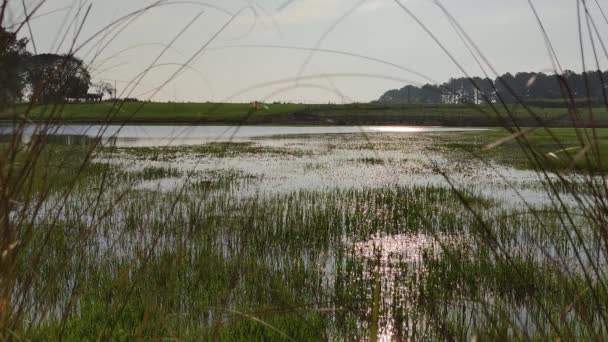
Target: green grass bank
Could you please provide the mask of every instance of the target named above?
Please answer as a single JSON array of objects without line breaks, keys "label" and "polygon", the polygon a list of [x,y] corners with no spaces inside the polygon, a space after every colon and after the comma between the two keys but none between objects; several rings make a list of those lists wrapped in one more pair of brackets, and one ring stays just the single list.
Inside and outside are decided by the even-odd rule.
[{"label": "green grass bank", "polygon": [[521,126],[533,127],[540,126],[558,127],[585,126],[608,127],[608,113],[605,108],[593,108],[590,114],[589,108],[581,109],[575,121],[566,108],[549,108],[513,106],[506,108],[495,109],[488,105],[391,105],[371,104],[317,105],[295,104],[265,104],[256,108],[249,104],[225,103],[175,103],[133,102],[118,104],[110,102],[100,103],[74,103],[50,106],[39,106],[19,105],[15,109],[0,115],[0,121],[9,122],[26,118],[33,121],[45,121],[49,119],[62,123],[109,123],[170,124],[192,124],[211,125],[215,124],[282,125],[412,125],[435,126],[464,126],[485,127],[502,126],[515,122]]}]

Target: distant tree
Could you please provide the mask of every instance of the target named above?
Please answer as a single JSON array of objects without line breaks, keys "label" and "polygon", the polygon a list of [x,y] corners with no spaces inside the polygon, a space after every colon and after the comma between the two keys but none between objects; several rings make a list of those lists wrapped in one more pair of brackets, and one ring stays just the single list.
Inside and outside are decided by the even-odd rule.
[{"label": "distant tree", "polygon": [[451,79],[447,82],[442,85],[447,90],[447,94],[443,98],[445,103],[457,104],[458,103],[475,103],[475,87],[468,78],[449,78]]},{"label": "distant tree", "polygon": [[521,99],[530,99],[530,86],[536,77],[536,73],[524,72],[518,72],[515,76],[515,80],[513,87],[517,95]]},{"label": "distant tree", "polygon": [[594,71],[590,71],[586,73],[587,80],[589,84],[589,97],[596,100],[596,102],[601,103],[605,103],[605,97],[608,96],[608,86],[606,83],[608,80],[606,73],[602,73],[599,69]]},{"label": "distant tree", "polygon": [[477,78],[475,82],[480,90],[479,91],[477,102],[480,103],[496,103],[496,94],[494,82],[488,78]]},{"label": "distant tree", "polygon": [[31,55],[26,49],[28,42],[27,38],[18,39],[15,33],[8,31],[0,27],[0,109],[15,102],[21,98],[25,84],[25,64]]},{"label": "distant tree", "polygon": [[86,98],[91,80],[89,72],[81,60],[71,55],[39,54],[30,58],[27,67],[27,79],[30,90],[30,101],[44,103],[62,101],[68,98],[79,99]]},{"label": "distant tree", "polygon": [[399,103],[400,99],[399,89],[393,89],[387,91],[380,97],[379,102],[383,103],[392,104]]},{"label": "distant tree", "polygon": [[96,83],[92,84],[92,86],[95,92],[95,94],[100,96],[101,100],[105,94],[106,94],[111,97],[114,95],[115,91],[114,86],[110,83],[101,81]]},{"label": "distant tree", "polygon": [[507,103],[511,103],[515,102],[515,97],[517,93],[517,90],[515,78],[511,73],[507,73],[503,75],[498,77],[497,77],[494,83],[497,90],[496,93],[498,99]]},{"label": "distant tree", "polygon": [[543,73],[538,73],[528,82],[529,94],[530,98],[539,99],[546,99],[550,98],[551,89],[550,88],[550,78]]},{"label": "distant tree", "polygon": [[584,85],[583,77],[573,71],[569,70],[565,70],[561,76],[563,81],[562,83],[563,90],[569,94],[574,98],[581,96],[585,96]]},{"label": "distant tree", "polygon": [[443,91],[439,86],[427,84],[421,88],[420,93],[420,102],[424,104],[442,104],[442,99]]},{"label": "distant tree", "polygon": [[508,104],[522,101],[541,106],[564,106],[564,100],[571,97],[578,103],[584,104],[588,103],[598,105],[608,103],[608,71],[604,72],[598,70],[580,73],[567,70],[560,74],[549,75],[542,73],[530,72],[506,73],[493,80],[486,78],[475,77],[467,78],[451,78],[440,86],[427,84],[420,88],[408,85],[400,89],[389,90],[378,99],[378,103],[410,104],[420,103],[424,104],[443,103],[447,104],[496,102],[503,101]]}]

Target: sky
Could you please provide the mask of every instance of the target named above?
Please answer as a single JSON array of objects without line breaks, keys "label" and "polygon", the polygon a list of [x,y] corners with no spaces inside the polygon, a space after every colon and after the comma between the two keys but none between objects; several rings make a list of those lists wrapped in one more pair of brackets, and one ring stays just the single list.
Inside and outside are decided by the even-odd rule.
[{"label": "sky", "polygon": [[[18,35],[31,38],[30,51],[60,53],[72,51],[89,65],[94,82],[109,82],[116,85],[120,94],[145,100],[187,102],[247,102],[256,101],[272,102],[337,103],[366,102],[377,99],[387,90],[413,84],[444,82],[453,77],[494,75],[507,72],[532,71],[553,72],[554,66],[529,0],[189,0],[25,0],[27,13],[36,10],[29,26],[23,26]],[[584,17],[582,23],[584,59],[581,54],[577,13],[577,0],[531,0],[555,52],[558,68],[579,71],[584,67],[593,69],[597,66]],[[608,22],[603,16],[602,1],[587,0],[591,30],[602,38],[607,37]],[[9,22],[18,23],[24,15],[22,1],[10,0]],[[471,54],[453,22],[457,22],[482,55]],[[594,36],[600,67],[606,69],[607,60],[600,41]],[[487,61],[481,69],[476,61]]]}]

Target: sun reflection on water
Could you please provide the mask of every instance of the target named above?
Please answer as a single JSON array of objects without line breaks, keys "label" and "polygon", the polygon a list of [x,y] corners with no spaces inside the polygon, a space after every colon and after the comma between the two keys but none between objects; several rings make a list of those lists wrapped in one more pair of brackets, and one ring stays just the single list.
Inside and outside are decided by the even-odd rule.
[{"label": "sun reflection on water", "polygon": [[366,131],[376,132],[391,133],[405,133],[412,132],[410,133],[423,132],[427,132],[434,131],[438,128],[429,127],[425,127],[403,126],[377,126],[375,127],[366,127]]},{"label": "sun reflection on water", "polygon": [[[461,239],[443,234],[406,233],[393,235],[377,234],[367,240],[354,243],[354,253],[359,257],[370,260],[375,266],[370,271],[365,273],[364,277],[375,282],[377,287],[380,310],[379,324],[377,336],[377,341],[389,341],[402,340],[408,334],[406,330],[416,325],[422,326],[426,324],[424,318],[415,314],[417,309],[415,302],[416,293],[407,283],[414,277],[419,281],[427,272],[424,260],[442,257],[442,248],[446,245],[453,245]],[[398,320],[398,311],[413,313],[406,323]],[[404,268],[404,263],[410,265]]]},{"label": "sun reflection on water", "polygon": [[370,240],[355,243],[355,250],[358,255],[368,258],[379,259],[381,264],[388,264],[396,262],[415,262],[420,261],[425,254],[436,255],[440,250],[440,246],[438,243],[437,237],[426,234],[418,233],[413,234],[383,235],[374,236]]}]

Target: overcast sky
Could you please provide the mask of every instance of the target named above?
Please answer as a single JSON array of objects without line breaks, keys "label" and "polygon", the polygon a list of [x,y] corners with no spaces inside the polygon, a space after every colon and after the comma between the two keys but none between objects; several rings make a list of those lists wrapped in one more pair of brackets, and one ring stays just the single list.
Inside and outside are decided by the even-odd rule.
[{"label": "overcast sky", "polygon": [[[80,48],[76,54],[92,67],[94,80],[108,80],[117,84],[120,92],[127,90],[131,96],[143,99],[182,101],[220,101],[247,102],[255,100],[323,103],[334,102],[370,101],[378,98],[384,91],[410,84],[428,83],[429,79],[441,82],[464,75],[432,38],[395,0],[214,0],[165,1],[139,15],[120,20],[122,16],[155,3],[147,0],[46,0],[32,22],[31,31],[37,52],[67,52],[72,45]],[[441,4],[462,26],[497,72],[538,71],[550,72],[553,68],[541,31],[527,0],[443,0]],[[550,38],[562,68],[580,71],[582,67],[578,33],[576,0],[533,0],[534,4]],[[438,39],[471,75],[484,75],[442,10],[432,0],[399,0],[404,7],[412,12]],[[587,1],[591,15],[602,37],[606,37],[608,26],[595,1]],[[13,22],[23,14],[21,1],[11,1]],[[588,38],[585,43],[588,68],[596,68]],[[137,85],[126,86],[142,72],[147,74]],[[89,5],[90,11],[81,31],[72,43]],[[606,59],[601,51],[601,67],[606,70]],[[24,27],[20,36],[30,36],[29,28]],[[40,0],[26,2],[32,10]],[[586,25],[583,21],[584,35],[588,37]],[[309,49],[320,48],[312,55]]]}]

